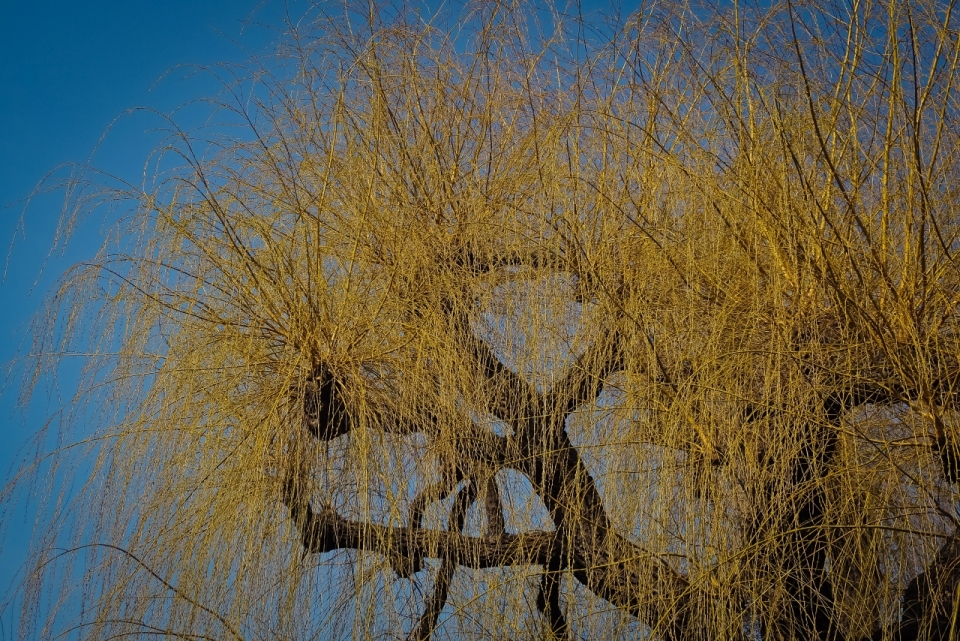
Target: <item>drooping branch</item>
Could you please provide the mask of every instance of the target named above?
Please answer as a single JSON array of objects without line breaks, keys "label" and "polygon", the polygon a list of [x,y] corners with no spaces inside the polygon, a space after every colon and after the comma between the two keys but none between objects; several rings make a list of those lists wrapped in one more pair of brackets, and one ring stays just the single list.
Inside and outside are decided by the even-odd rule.
[{"label": "drooping branch", "polygon": [[[111,276],[104,289],[86,275],[55,294],[59,310],[37,343],[42,361],[87,340],[84,318],[107,319],[77,401],[105,389],[102,440],[91,504],[128,505],[133,521],[94,508],[79,530],[137,542],[158,537],[157,559],[239,614],[251,637],[308,634],[320,619],[302,618],[297,572],[273,572],[297,558],[270,544],[249,564],[265,490],[280,494],[303,550],[353,549],[384,556],[402,577],[422,569],[426,555],[440,568],[413,637],[427,638],[464,567],[542,567],[537,605],[552,636],[569,635],[574,614],[593,618],[595,599],[636,615],[661,639],[730,638],[762,620],[764,639],[840,639],[883,608],[867,637],[911,639],[951,637],[959,579],[960,543],[932,538],[926,568],[902,545],[959,520],[943,499],[960,485],[957,246],[955,89],[960,57],[952,1],[839,6],[831,2],[706,9],[699,3],[655,3],[632,16],[609,16],[599,31],[579,17],[529,33],[537,3],[469,3],[427,18],[370,6],[368,26],[355,30],[357,2],[296,32],[278,61],[297,81],[264,78],[269,99],[235,111],[256,127],[202,160],[184,136],[185,171],[164,174],[118,223],[122,279],[109,246],[93,268]],[[173,621],[179,609],[152,605],[126,576],[108,569],[90,574],[105,636],[118,612]],[[498,470],[525,473],[557,529],[510,536]],[[382,525],[377,514],[404,504],[413,449],[442,461],[441,481],[412,498],[407,521]],[[535,378],[512,364],[512,351],[554,356],[573,320],[597,341],[563,366],[547,362]],[[622,367],[647,362],[645,392],[597,400]],[[497,332],[481,330],[474,298],[513,292]],[[632,327],[598,312],[619,295],[623,309],[646,315],[622,336],[601,326]],[[483,535],[467,536],[462,518],[473,499],[487,512]],[[260,592],[272,572],[291,605],[276,611]],[[344,490],[374,510],[339,513],[326,502]],[[449,528],[423,523],[428,504],[453,505]],[[575,435],[584,408],[597,423],[587,446]],[[737,518],[753,507],[763,532],[741,531]],[[328,450],[321,493],[310,494],[321,450]],[[648,450],[617,438],[628,431],[657,442]],[[80,304],[88,291],[99,310],[92,318]],[[574,597],[560,594],[574,580],[586,587]],[[298,365],[307,351],[327,364]],[[502,432],[477,424],[491,413]],[[463,617],[495,603],[466,604]],[[608,455],[594,467],[587,447]],[[906,590],[885,599],[898,577]],[[435,302],[453,300],[438,320]],[[253,569],[236,578],[237,559]]]}]

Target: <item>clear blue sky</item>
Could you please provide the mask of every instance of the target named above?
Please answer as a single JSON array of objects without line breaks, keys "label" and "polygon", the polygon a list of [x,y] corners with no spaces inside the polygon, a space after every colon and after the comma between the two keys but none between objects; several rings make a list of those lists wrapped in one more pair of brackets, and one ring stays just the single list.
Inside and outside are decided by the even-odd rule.
[{"label": "clear blue sky", "polygon": [[[261,7],[259,0],[0,0],[0,252],[9,265],[0,287],[0,362],[7,364],[17,352],[25,328],[52,282],[66,267],[98,248],[97,227],[92,225],[77,237],[66,256],[52,258],[40,272],[51,246],[59,212],[61,193],[36,199],[25,214],[24,225],[7,256],[22,210],[22,201],[45,174],[63,162],[85,162],[110,123],[129,108],[144,106],[167,111],[194,97],[213,94],[213,86],[201,76],[177,69],[156,83],[168,71],[181,64],[207,64],[248,59],[248,52],[268,51],[277,33],[256,24],[282,25],[283,2],[271,0]],[[158,125],[157,119],[139,115],[124,119],[111,130],[93,161],[94,165],[134,178],[158,137],[145,131]],[[25,415],[15,413],[16,389],[5,389],[0,397],[0,478],[5,479],[18,451],[40,425],[48,407],[40,401]],[[23,505],[13,512],[0,514],[8,533],[0,552],[0,603],[23,560],[32,528]],[[0,616],[0,639],[10,639],[14,613],[8,611]],[[305,0],[289,0],[290,14],[303,13],[307,7]]]}]

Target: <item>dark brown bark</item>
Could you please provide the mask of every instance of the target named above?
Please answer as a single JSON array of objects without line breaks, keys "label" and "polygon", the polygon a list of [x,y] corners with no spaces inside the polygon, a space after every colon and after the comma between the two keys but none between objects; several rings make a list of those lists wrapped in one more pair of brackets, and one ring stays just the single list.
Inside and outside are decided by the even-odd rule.
[{"label": "dark brown bark", "polygon": [[960,540],[955,536],[947,540],[933,561],[908,584],[902,595],[901,611],[891,630],[886,630],[881,625],[871,637],[871,641],[881,641],[886,638],[895,641],[915,641],[921,639],[936,641],[955,638],[960,631],[960,614],[957,610],[956,598],[960,587]]},{"label": "dark brown bark", "polygon": [[[409,641],[428,641],[436,627],[438,618],[446,602],[451,581],[457,568],[455,561],[448,557],[444,557],[438,570],[434,582],[434,588],[431,595],[426,601],[424,611],[415,627],[408,636]],[[467,486],[458,492],[450,516],[449,530],[455,532],[462,532],[467,511],[476,497],[476,489],[474,484],[468,482]]]},{"label": "dark brown bark", "polygon": [[834,615],[835,597],[833,583],[827,566],[828,544],[822,528],[826,506],[822,480],[827,472],[827,465],[836,447],[836,431],[831,424],[818,429],[811,429],[807,441],[793,466],[791,486],[795,488],[808,488],[797,503],[793,519],[782,526],[786,533],[780,546],[787,570],[786,585],[790,599],[790,607],[771,629],[764,630],[764,639],[783,639],[841,641],[845,638],[839,629]]},{"label": "dark brown bark", "polygon": [[[472,355],[487,388],[490,412],[513,427],[514,435],[509,438],[486,436],[466,440],[457,446],[479,448],[478,452],[463,451],[464,458],[475,460],[474,454],[482,454],[494,470],[506,464],[526,474],[545,504],[555,524],[557,532],[510,535],[504,532],[483,537],[469,537],[450,532],[425,531],[412,521],[409,528],[397,528],[347,521],[327,507],[315,514],[309,502],[289,491],[285,499],[307,552],[320,553],[340,548],[374,550],[385,554],[401,576],[417,571],[426,555],[473,568],[527,564],[544,566],[555,579],[548,579],[546,595],[558,594],[560,572],[567,571],[592,591],[647,622],[666,641],[683,638],[688,631],[690,611],[690,587],[684,578],[662,561],[618,534],[611,524],[594,481],[565,432],[565,419],[582,405],[595,399],[602,390],[604,378],[621,366],[620,336],[614,333],[590,348],[550,392],[541,393],[502,363],[485,342],[476,336],[463,316],[452,315],[454,329]],[[452,488],[446,486],[415,500],[414,512],[421,513],[425,504]],[[550,617],[562,616],[558,605]],[[323,435],[332,429],[317,427]],[[328,399],[329,406],[336,406],[335,398]],[[402,431],[416,431],[410,425]]]},{"label": "dark brown bark", "polygon": [[332,440],[349,432],[351,428],[351,420],[341,394],[338,393],[338,382],[327,366],[322,364],[314,367],[314,370],[306,382],[302,395],[305,426],[314,437],[322,441]]},{"label": "dark brown bark", "polygon": [[491,475],[487,480],[484,499],[484,505],[487,521],[487,529],[488,535],[494,536],[504,534],[506,531],[502,504],[498,485],[495,477]]},{"label": "dark brown bark", "polygon": [[[344,520],[328,507],[315,514],[308,503],[289,492],[286,501],[306,551],[320,553],[339,548],[372,550],[386,555],[401,577],[420,570],[424,556],[442,559],[435,586],[416,631],[420,638],[434,627],[455,567],[483,568],[524,564],[544,566],[537,603],[551,635],[562,639],[570,633],[559,599],[562,574],[567,572],[590,590],[647,623],[665,641],[709,635],[708,631],[692,629],[694,589],[675,569],[614,531],[594,479],[566,434],[566,419],[581,407],[596,400],[607,378],[623,366],[621,336],[614,332],[593,344],[549,390],[540,391],[504,365],[464,317],[451,314],[452,328],[473,358],[478,376],[485,382],[488,411],[511,427],[512,435],[504,438],[480,429],[466,428],[454,447],[464,460],[479,464],[479,468],[459,467],[414,499],[408,526],[394,528]],[[900,403],[918,396],[918,391],[893,384],[846,384],[838,378],[833,388],[844,391],[828,395],[821,408],[810,414],[804,444],[791,468],[790,486],[796,489],[791,521],[765,525],[765,532],[782,539],[780,565],[786,572],[786,587],[793,597],[781,616],[762,622],[763,638],[844,640],[834,615],[834,594],[823,527],[826,505],[822,482],[834,451],[840,417],[864,405]],[[946,583],[955,585],[955,555],[948,545],[937,558],[904,592],[905,609],[895,637],[915,639],[920,629],[943,630],[947,610],[929,605]],[[557,531],[511,535],[506,533],[494,472],[508,466],[525,474],[546,506]],[[488,524],[486,536],[472,537],[459,533],[460,493],[449,532],[423,530],[421,517],[426,505],[447,495],[464,479],[473,487],[471,502],[482,489]],[[316,400],[304,404],[308,430],[321,441],[350,429],[349,416],[339,410],[334,379],[320,370]],[[386,430],[433,433],[442,418],[426,411],[424,423],[396,423],[381,415]],[[931,446],[941,462],[945,476],[952,481],[956,455],[946,442],[935,441]],[[754,405],[745,410],[745,423],[775,418],[778,408]],[[661,363],[657,381],[676,386]],[[483,478],[471,478],[480,469],[486,470]]]},{"label": "dark brown bark", "polygon": [[456,532],[387,526],[350,520],[340,517],[332,507],[326,507],[315,513],[307,501],[297,498],[289,498],[284,501],[290,510],[292,520],[299,532],[301,543],[307,552],[320,554],[339,549],[353,549],[377,552],[386,556],[450,559],[456,564],[475,569],[521,565],[545,565],[555,553],[554,534],[547,532],[536,532],[473,537]]},{"label": "dark brown bark", "polygon": [[569,628],[560,603],[560,573],[562,569],[559,559],[555,559],[552,563],[545,568],[540,580],[538,588],[537,607],[546,620],[549,635],[544,635],[552,639],[568,639]]},{"label": "dark brown bark", "polygon": [[514,434],[510,441],[516,452],[517,468],[526,474],[549,512],[558,532],[560,568],[572,572],[574,577],[592,591],[643,620],[665,641],[688,637],[691,611],[691,589],[687,581],[667,564],[620,535],[611,524],[595,482],[564,430],[567,417],[585,404],[596,400],[603,388],[604,379],[622,366],[622,338],[614,332],[595,342],[571,367],[569,373],[548,392],[541,393],[500,362],[487,344],[474,334],[465,319],[454,317],[454,324],[471,351],[487,384],[491,413],[512,426]]}]

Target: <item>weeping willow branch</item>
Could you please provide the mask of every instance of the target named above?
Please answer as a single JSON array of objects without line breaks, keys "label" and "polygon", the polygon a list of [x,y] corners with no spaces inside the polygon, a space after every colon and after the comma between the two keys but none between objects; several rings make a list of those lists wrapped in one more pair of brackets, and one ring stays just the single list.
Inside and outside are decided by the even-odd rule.
[{"label": "weeping willow branch", "polygon": [[[57,521],[38,533],[20,637],[53,638],[62,622],[96,638],[169,629],[184,637],[313,638],[384,637],[403,629],[412,638],[599,638],[928,641],[952,635],[957,617],[957,497],[960,474],[960,132],[960,24],[952,3],[938,0],[724,4],[653,2],[616,17],[518,3],[453,3],[428,12],[351,1],[316,7],[283,38],[275,57],[248,70],[223,69],[210,140],[173,127],[152,181],[108,187],[100,195],[120,204],[104,251],[65,275],[35,327],[24,398],[70,354],[87,354],[79,388],[44,434],[58,454],[37,459],[0,494],[5,507],[35,489],[57,508]],[[90,536],[133,555],[156,575],[114,564],[45,563],[51,550],[86,545]],[[56,482],[78,474],[76,499]],[[157,590],[160,575],[190,600]]]}]

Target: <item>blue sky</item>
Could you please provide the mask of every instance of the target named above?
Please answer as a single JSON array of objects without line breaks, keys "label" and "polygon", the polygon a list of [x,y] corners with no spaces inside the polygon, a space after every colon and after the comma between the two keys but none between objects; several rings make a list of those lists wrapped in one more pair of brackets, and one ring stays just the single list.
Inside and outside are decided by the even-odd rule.
[{"label": "blue sky", "polygon": [[[257,0],[83,0],[0,0],[0,250],[8,267],[0,286],[0,362],[7,364],[16,355],[28,321],[35,314],[46,291],[67,266],[98,249],[98,229],[94,223],[81,230],[65,254],[48,258],[63,196],[56,193],[34,199],[19,226],[24,200],[46,173],[65,162],[85,162],[113,121],[129,108],[146,107],[167,111],[190,99],[214,93],[210,81],[177,65],[243,61],[252,53],[269,50],[278,33],[261,25],[282,25],[283,3],[273,0],[263,5]],[[95,166],[134,178],[159,136],[148,131],[158,125],[158,119],[142,113],[122,118],[110,130],[92,160]],[[7,386],[0,395],[0,425],[3,431],[0,453],[0,477],[6,478],[18,452],[41,424],[49,405],[39,400],[25,413],[15,412],[16,390]],[[0,603],[26,553],[31,527],[26,505],[0,515],[7,531],[0,550]],[[0,614],[0,639],[11,638],[11,611]],[[291,14],[306,10],[305,0],[290,0]]]}]

